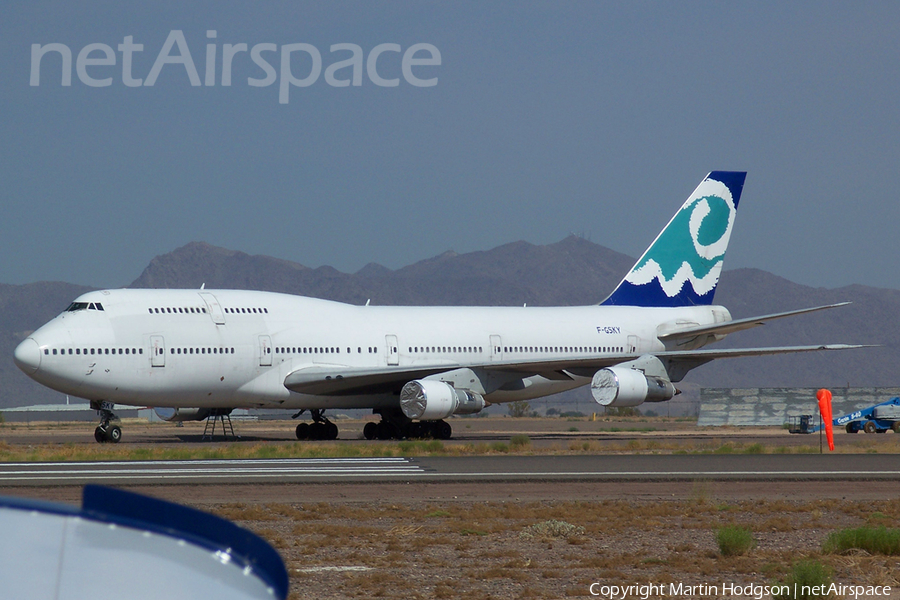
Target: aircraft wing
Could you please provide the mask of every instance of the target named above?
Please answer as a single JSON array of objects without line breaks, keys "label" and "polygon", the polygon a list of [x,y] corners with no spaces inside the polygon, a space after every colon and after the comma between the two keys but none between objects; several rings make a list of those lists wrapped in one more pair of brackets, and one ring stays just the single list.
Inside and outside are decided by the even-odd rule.
[{"label": "aircraft wing", "polygon": [[835,304],[784,312],[714,324],[710,325],[698,326],[677,330],[659,335],[661,341],[667,341],[683,339],[692,339],[701,335],[714,334],[729,334],[763,325],[768,321],[844,306],[851,302],[843,302]]},{"label": "aircraft wing", "polygon": [[571,380],[570,371],[590,373],[584,376],[591,376],[596,370],[638,358],[639,354],[622,354],[599,357],[567,358],[539,361],[497,361],[475,364],[446,363],[417,367],[398,367],[360,368],[337,364],[331,365],[319,364],[298,369],[287,375],[284,381],[285,388],[295,392],[314,395],[348,395],[398,393],[407,382],[462,368],[499,373],[513,374],[518,378],[539,375],[556,380]]},{"label": "aircraft wing", "polygon": [[[514,374],[520,377],[539,375],[552,380],[571,380],[575,376],[590,377],[599,369],[634,360],[647,353],[633,353],[573,359],[558,359],[543,361],[504,361],[473,365],[469,364],[447,363],[423,367],[359,368],[342,365],[315,365],[293,371],[284,380],[285,388],[295,392],[314,395],[354,395],[388,393],[396,393],[409,381],[462,368]],[[664,361],[673,381],[678,381],[691,369],[719,358],[756,356],[829,350],[841,350],[868,347],[863,345],[836,344],[742,349],[704,349],[685,351],[674,350],[649,353]]]},{"label": "aircraft wing", "polygon": [[462,366],[457,364],[436,365],[416,368],[403,367],[371,368],[359,368],[342,365],[323,365],[322,364],[298,369],[287,375],[284,382],[286,388],[295,392],[314,395],[351,395],[399,392],[403,385],[409,381],[456,369]]},{"label": "aircraft wing", "polygon": [[556,380],[571,380],[572,376],[566,371],[586,372],[590,376],[598,369],[637,358],[639,355],[624,355],[570,359],[557,359],[545,361],[503,361],[480,364],[470,364],[448,363],[418,367],[359,368],[343,365],[318,365],[300,368],[288,374],[284,381],[285,388],[295,392],[314,395],[355,395],[389,393],[398,393],[406,382],[467,367],[476,371],[511,374],[518,378],[539,375]]}]

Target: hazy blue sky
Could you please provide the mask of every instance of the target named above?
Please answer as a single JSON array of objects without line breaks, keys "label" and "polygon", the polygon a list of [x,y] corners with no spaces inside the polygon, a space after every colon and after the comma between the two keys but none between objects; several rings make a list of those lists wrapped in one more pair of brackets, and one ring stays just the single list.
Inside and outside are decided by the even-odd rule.
[{"label": "hazy blue sky", "polygon": [[[640,254],[708,170],[749,170],[725,268],[756,267],[807,285],[833,287],[856,283],[899,289],[900,207],[896,193],[900,160],[900,2],[554,2],[542,3],[320,2],[5,2],[0,10],[0,174],[4,208],[0,222],[0,283],[58,280],[104,287],[127,285],[155,257],[196,239],[232,249],[352,272],[373,261],[395,268],[444,252],[485,250],[517,239],[546,245],[575,232],[632,257]],[[131,78],[147,82],[171,32],[181,30],[201,82],[206,81],[206,44],[215,44],[214,85],[192,86],[185,64],[161,64],[154,86],[127,86],[120,46],[128,35],[144,50],[132,53]],[[321,74],[310,87],[290,87],[286,104],[279,103],[282,45],[308,43],[322,56]],[[258,88],[247,83],[267,76],[246,51],[234,55],[231,86],[222,86],[224,44],[273,44],[277,50],[258,54],[272,66],[276,82]],[[331,52],[331,45],[350,43],[364,51],[361,86],[334,87],[325,80],[328,66],[351,56],[351,51]],[[438,48],[442,64],[411,67],[418,79],[438,78],[434,87],[411,86],[401,71],[403,52],[418,42]],[[31,85],[33,44],[63,44],[72,52],[71,86],[62,86],[62,55],[50,50],[41,59],[39,85]],[[107,87],[92,87],[78,74],[77,57],[89,43],[111,47],[115,65],[81,64],[81,71],[95,80],[112,79]],[[402,51],[381,53],[375,65],[377,77],[399,80],[394,88],[374,85],[365,64],[374,46],[397,43]],[[295,79],[314,72],[310,53],[287,53]],[[83,55],[99,64],[105,56],[101,47]],[[352,68],[336,71],[337,80],[351,80]],[[181,57],[178,45],[162,56]]]}]

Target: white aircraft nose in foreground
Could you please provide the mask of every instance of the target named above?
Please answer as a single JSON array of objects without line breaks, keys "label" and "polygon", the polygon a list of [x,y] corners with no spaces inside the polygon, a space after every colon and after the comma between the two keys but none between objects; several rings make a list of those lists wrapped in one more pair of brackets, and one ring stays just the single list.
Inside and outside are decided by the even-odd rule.
[{"label": "white aircraft nose in foreground", "polygon": [[103,290],[80,295],[64,312],[26,338],[15,351],[15,363],[31,378],[59,392],[88,399],[101,414],[96,441],[119,441],[122,434],[112,410],[115,404],[155,407],[169,420],[201,419],[240,408],[278,408],[310,410],[314,421],[297,426],[297,438],[335,439],[338,428],[323,415],[329,409],[370,408],[383,419],[364,428],[367,439],[430,436],[445,439],[451,436],[449,415],[478,413],[488,404],[536,398],[590,384],[593,398],[603,406],[630,406],[668,400],[678,393],[674,386],[691,369],[718,358],[860,347],[846,344],[722,350],[702,348],[730,333],[760,325],[765,321],[841,305],[824,306],[734,321],[725,307],[712,305],[746,172],[710,172],[609,297],[602,304],[579,307],[403,307],[359,306],[277,293],[230,290]]}]

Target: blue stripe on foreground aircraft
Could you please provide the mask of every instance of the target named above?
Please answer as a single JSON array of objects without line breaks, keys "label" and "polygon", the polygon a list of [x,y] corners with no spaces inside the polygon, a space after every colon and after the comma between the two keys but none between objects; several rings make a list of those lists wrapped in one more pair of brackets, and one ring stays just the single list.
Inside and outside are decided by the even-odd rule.
[{"label": "blue stripe on foreground aircraft", "polygon": [[331,409],[369,408],[382,419],[365,427],[367,439],[432,436],[446,440],[451,434],[449,415],[478,413],[489,404],[536,398],[587,385],[599,405],[621,407],[668,400],[678,393],[674,385],[690,370],[715,359],[851,348],[861,346],[821,345],[738,349],[710,349],[703,346],[764,322],[842,305],[823,306],[733,321],[727,308],[712,304],[746,173],[715,171],[706,176],[610,296],[599,305],[572,307],[437,307],[357,306],[312,298],[257,291],[223,290],[101,290],[79,296],[63,313],[34,332],[15,349],[15,362],[28,376],[53,389],[90,400],[102,417],[94,436],[99,441],[119,441],[122,434],[113,412],[114,404],[168,408],[171,420],[201,419],[237,408],[280,408],[311,412],[313,424],[301,423],[296,431],[298,438],[335,439],[339,430],[323,413]]},{"label": "blue stripe on foreground aircraft", "polygon": [[[3,598],[38,600],[97,600],[127,598],[131,600],[183,600],[201,598],[232,600],[284,600],[288,593],[288,574],[278,552],[260,537],[224,519],[187,507],[112,488],[90,485],[85,487],[81,509],[59,504],[0,497],[0,578]],[[98,577],[97,566],[106,567]]]}]

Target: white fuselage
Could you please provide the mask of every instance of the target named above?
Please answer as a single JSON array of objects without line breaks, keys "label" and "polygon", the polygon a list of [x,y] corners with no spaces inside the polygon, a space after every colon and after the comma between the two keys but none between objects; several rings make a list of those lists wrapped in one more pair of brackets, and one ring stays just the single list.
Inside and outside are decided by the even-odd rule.
[{"label": "white fuselage", "polygon": [[[284,384],[286,376],[296,370],[319,365],[339,365],[368,369],[396,369],[437,366],[450,369],[552,361],[571,361],[605,355],[637,355],[667,349],[657,336],[674,328],[722,322],[731,318],[723,307],[645,308],[605,306],[563,307],[406,307],[360,306],[277,293],[229,290],[125,290],[90,291],[75,301],[90,307],[64,312],[30,335],[39,351],[29,354],[28,340],[17,351],[17,358],[30,354],[23,370],[40,383],[69,395],[127,405],[164,407],[375,408],[398,405],[397,394],[341,396],[308,395],[289,391]],[[486,401],[502,402],[539,397],[587,384],[589,376],[559,381],[532,374],[523,376],[521,385],[484,390]]]}]

